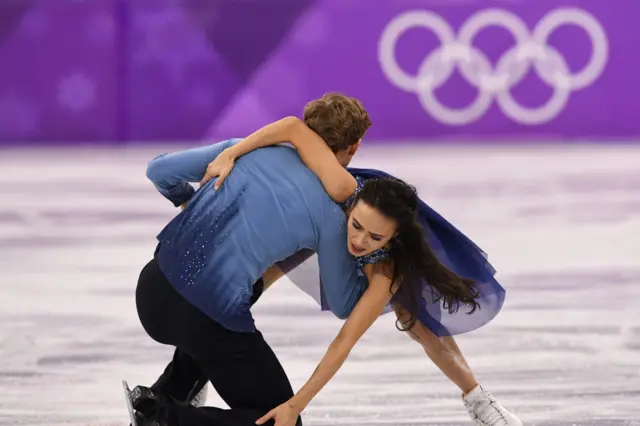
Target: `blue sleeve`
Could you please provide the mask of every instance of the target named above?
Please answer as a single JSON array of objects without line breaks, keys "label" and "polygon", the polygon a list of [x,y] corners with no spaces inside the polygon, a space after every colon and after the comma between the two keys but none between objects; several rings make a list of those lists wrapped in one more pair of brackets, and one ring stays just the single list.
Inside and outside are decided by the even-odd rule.
[{"label": "blue sleeve", "polygon": [[[367,281],[365,277],[359,277],[357,271],[356,264],[347,249],[346,230],[346,220],[342,216],[339,220],[335,220],[329,224],[325,223],[321,232],[317,252],[320,275],[321,286],[328,305],[333,314],[342,319],[347,318],[367,288]],[[342,211],[336,214],[343,215]]]},{"label": "blue sleeve", "polygon": [[200,182],[206,171],[208,164],[212,161],[224,150],[240,141],[242,139],[231,139],[208,146],[199,147],[172,153],[162,154],[150,162],[147,167],[146,175],[160,193],[177,207],[190,200],[196,190],[188,182]]},{"label": "blue sleeve", "polygon": [[298,267],[316,253],[310,249],[303,249],[283,260],[276,263],[276,266],[285,274],[289,273]]}]

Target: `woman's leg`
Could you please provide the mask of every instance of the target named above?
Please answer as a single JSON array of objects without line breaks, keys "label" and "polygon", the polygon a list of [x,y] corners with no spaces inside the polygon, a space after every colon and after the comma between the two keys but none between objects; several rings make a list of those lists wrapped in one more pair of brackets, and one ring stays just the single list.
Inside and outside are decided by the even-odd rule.
[{"label": "woman's leg", "polygon": [[[438,337],[419,321],[407,332],[413,340],[420,344],[425,352],[438,368],[462,391],[464,404],[472,420],[479,426],[522,426],[522,422],[514,415],[505,409],[493,395],[480,386],[457,344],[452,336]],[[406,322],[409,318],[409,312],[397,305],[393,305],[397,318],[402,322]]]},{"label": "woman's leg", "polygon": [[[453,337],[449,336],[442,337],[438,337],[434,334],[426,327],[418,321],[407,333],[413,340],[420,344],[427,355],[432,361],[447,377],[451,381],[465,394],[475,389],[478,384],[476,379]],[[398,305],[393,305],[396,315],[400,322],[407,321],[409,317],[409,313]]]}]

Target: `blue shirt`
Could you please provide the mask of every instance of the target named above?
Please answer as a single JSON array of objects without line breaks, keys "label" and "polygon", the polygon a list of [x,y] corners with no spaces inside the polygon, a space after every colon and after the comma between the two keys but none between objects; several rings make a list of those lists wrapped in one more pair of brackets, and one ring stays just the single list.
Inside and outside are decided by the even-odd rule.
[{"label": "blue shirt", "polygon": [[189,182],[200,182],[205,173],[207,166],[219,153],[240,140],[234,139],[216,144],[159,156],[148,165],[147,175],[161,194],[178,206],[189,200],[187,208],[173,219],[158,236],[160,244],[157,256],[160,268],[177,291],[207,315],[227,328],[237,331],[251,331],[255,329],[250,310],[250,301],[253,285],[269,267],[305,249],[317,252],[321,283],[328,307],[338,318],[347,318],[366,288],[366,279],[358,276],[357,267],[347,250],[346,237],[346,218],[342,209],[330,199],[318,179],[302,162],[294,149],[286,146],[275,146],[256,150],[237,159],[233,170],[218,191],[213,190],[213,179],[196,192]]}]

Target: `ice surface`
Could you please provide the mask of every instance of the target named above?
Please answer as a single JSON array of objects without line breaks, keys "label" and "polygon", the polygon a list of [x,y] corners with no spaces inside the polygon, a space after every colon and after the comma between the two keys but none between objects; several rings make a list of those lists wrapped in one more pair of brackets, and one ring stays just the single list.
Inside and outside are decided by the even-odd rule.
[{"label": "ice surface", "polygon": [[[559,425],[640,426],[640,148],[625,147],[556,147],[410,148],[399,146],[365,150],[353,165],[383,169],[418,186],[422,197],[486,250],[508,292],[506,305],[496,320],[479,331],[459,337],[459,343],[481,383],[528,425]],[[172,351],[147,338],[136,317],[133,290],[141,267],[149,260],[155,245],[155,235],[177,211],[144,179],[145,162],[167,149],[157,148],[0,151],[0,425],[126,425],[128,420],[120,380],[148,384],[162,371]],[[456,389],[436,368],[417,345],[394,328],[392,315],[380,320],[362,340],[338,375],[307,408],[304,424],[317,426],[430,425],[471,425]],[[313,300],[283,280],[266,293],[255,309],[257,323],[285,366],[296,389],[307,379],[342,322],[318,310]],[[212,390],[207,404],[222,404]]]}]

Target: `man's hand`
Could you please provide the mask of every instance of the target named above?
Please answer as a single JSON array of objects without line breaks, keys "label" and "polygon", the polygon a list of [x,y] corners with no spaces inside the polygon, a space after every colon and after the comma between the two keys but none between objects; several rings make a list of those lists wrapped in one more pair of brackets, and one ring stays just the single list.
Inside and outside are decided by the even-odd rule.
[{"label": "man's hand", "polygon": [[217,177],[218,178],[214,185],[214,189],[217,191],[231,171],[234,166],[235,160],[235,156],[228,148],[219,154],[214,161],[213,161],[208,165],[206,173],[200,183],[200,188],[210,180]]}]

